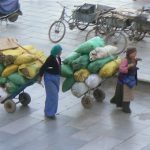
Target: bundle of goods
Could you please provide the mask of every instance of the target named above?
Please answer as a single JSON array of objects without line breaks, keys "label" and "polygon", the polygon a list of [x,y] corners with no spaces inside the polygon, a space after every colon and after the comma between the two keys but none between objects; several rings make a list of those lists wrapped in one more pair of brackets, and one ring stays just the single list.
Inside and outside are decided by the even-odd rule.
[{"label": "bundle of goods", "polygon": [[45,61],[46,59],[46,57],[43,52],[38,50],[32,46],[30,45],[26,45],[28,46],[23,46],[13,49],[1,50],[0,53],[0,89],[1,93],[0,97],[0,101],[2,101],[10,95],[17,91],[21,86],[26,85],[26,83],[36,77],[40,68]]},{"label": "bundle of goods", "polygon": [[65,79],[62,86],[62,91],[65,92],[71,89],[72,94],[76,96],[76,97],[80,97],[88,91],[97,87],[101,82],[103,78],[107,78],[112,76],[117,72],[121,59],[117,57],[118,53],[118,48],[110,45],[105,45],[105,41],[101,38],[99,37],[95,37],[78,46],[70,55],[65,58],[61,66],[61,76],[66,78]]}]

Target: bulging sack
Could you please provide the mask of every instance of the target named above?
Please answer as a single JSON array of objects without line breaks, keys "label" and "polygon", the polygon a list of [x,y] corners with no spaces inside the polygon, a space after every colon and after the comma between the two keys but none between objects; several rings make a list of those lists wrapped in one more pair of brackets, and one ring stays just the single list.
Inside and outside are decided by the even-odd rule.
[{"label": "bulging sack", "polygon": [[69,54],[70,55],[66,57],[63,61],[63,63],[68,64],[70,65],[72,62],[73,61],[80,56],[80,53],[74,52],[73,52]]},{"label": "bulging sack", "polygon": [[71,89],[72,85],[76,82],[75,81],[73,77],[69,77],[71,78],[66,78],[63,83],[62,86],[62,91],[65,92]]},{"label": "bulging sack", "polygon": [[86,68],[88,65],[90,61],[89,60],[89,56],[87,55],[83,55],[73,61],[72,62],[72,66],[73,70],[78,70],[82,68]]},{"label": "bulging sack", "polygon": [[103,66],[99,72],[99,76],[103,78],[111,77],[112,76],[118,71],[120,63],[121,63],[121,59],[119,58],[115,60],[114,60],[110,62],[109,62]]},{"label": "bulging sack", "polygon": [[85,82],[88,87],[88,88],[92,89],[98,86],[102,80],[97,74],[93,74],[89,75],[89,76],[85,81]]},{"label": "bulging sack", "polygon": [[84,82],[78,82],[74,83],[71,89],[72,94],[77,97],[79,98],[80,97],[88,91],[88,88]]},{"label": "bulging sack", "polygon": [[99,70],[107,63],[115,59],[116,59],[117,56],[111,57],[113,56],[109,56],[109,57],[104,58],[96,60],[97,61],[91,62],[88,66],[88,70],[93,73],[98,73]]},{"label": "bulging sack", "polygon": [[73,71],[71,67],[69,66],[71,65],[65,64],[61,64],[61,76],[64,77],[69,77],[73,76]]},{"label": "bulging sack", "polygon": [[98,37],[95,37],[83,43],[78,47],[75,49],[75,52],[83,54],[88,54],[97,47],[103,47],[105,44],[104,39],[101,38],[97,36]]},{"label": "bulging sack", "polygon": [[13,64],[11,65],[10,65],[4,69],[1,75],[2,77],[6,77],[13,73],[17,71],[18,67],[18,65]]},{"label": "bulging sack", "polygon": [[104,58],[118,53],[118,48],[114,46],[110,45],[107,45],[103,47],[98,47],[90,52],[89,57],[90,57],[90,61],[93,61],[100,58]]},{"label": "bulging sack", "polygon": [[79,82],[81,82],[85,81],[85,80],[90,74],[90,72],[86,69],[81,69],[79,70],[74,73],[74,79]]},{"label": "bulging sack", "polygon": [[36,60],[36,57],[35,56],[30,54],[25,53],[17,57],[15,61],[14,60],[14,64],[19,65],[23,64],[30,63]]}]

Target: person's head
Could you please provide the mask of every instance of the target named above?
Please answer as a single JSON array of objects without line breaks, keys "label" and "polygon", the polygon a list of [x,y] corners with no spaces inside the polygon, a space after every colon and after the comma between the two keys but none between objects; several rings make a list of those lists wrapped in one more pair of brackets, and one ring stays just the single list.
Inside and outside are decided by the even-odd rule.
[{"label": "person's head", "polygon": [[130,59],[134,59],[136,57],[137,51],[135,47],[129,47],[131,48],[127,48],[126,55],[127,58]]},{"label": "person's head", "polygon": [[53,46],[51,50],[51,53],[50,54],[55,57],[58,56],[60,56],[62,51],[62,47],[58,44],[54,46]]}]

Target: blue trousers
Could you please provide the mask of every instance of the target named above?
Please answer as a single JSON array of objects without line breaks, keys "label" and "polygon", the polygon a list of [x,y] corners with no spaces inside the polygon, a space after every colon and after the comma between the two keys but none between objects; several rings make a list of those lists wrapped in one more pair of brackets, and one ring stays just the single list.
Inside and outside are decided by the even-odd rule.
[{"label": "blue trousers", "polygon": [[58,96],[60,81],[60,77],[59,75],[55,75],[47,73],[45,73],[44,76],[45,89],[46,93],[45,107],[44,111],[46,116],[52,116],[56,114],[58,106]]}]

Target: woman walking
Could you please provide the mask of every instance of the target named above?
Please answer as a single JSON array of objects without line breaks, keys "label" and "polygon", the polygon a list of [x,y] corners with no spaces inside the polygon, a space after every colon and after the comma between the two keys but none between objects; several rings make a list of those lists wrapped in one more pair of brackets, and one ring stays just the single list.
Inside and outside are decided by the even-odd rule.
[{"label": "woman walking", "polygon": [[45,89],[46,93],[45,108],[44,110],[45,116],[51,119],[55,119],[55,115],[57,111],[58,103],[58,97],[60,81],[61,64],[61,60],[60,56],[62,51],[62,47],[59,45],[55,45],[51,50],[50,56],[47,59],[40,69],[39,73],[40,77],[40,82],[41,82],[43,76],[44,78]]},{"label": "woman walking", "polygon": [[110,102],[116,104],[117,107],[122,107],[123,112],[127,113],[131,113],[130,104],[130,103],[134,98],[134,88],[137,84],[137,69],[138,71],[137,65],[137,61],[142,60],[138,58],[136,58],[137,53],[136,48],[128,48],[126,52],[126,57],[123,59],[119,68],[119,73],[118,77],[117,84],[114,97],[112,98]]}]

